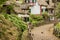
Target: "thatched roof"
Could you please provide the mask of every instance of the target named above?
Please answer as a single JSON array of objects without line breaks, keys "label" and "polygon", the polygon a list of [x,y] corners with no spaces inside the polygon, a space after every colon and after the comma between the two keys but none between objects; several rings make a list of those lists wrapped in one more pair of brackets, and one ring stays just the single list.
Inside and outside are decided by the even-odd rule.
[{"label": "thatched roof", "polygon": [[22,4],[18,1],[17,1],[13,3],[9,1],[6,1],[5,5],[15,4],[13,5],[14,7],[13,8],[16,13],[27,13],[30,12],[26,9],[29,9],[29,5],[27,4]]},{"label": "thatched roof", "polygon": [[[18,2],[17,3],[16,1],[15,6],[14,8],[15,12],[20,13],[27,13],[30,12],[26,9],[29,9],[29,5],[27,4],[22,4]],[[17,6],[17,7],[16,8],[16,6]]]},{"label": "thatched roof", "polygon": [[53,9],[55,8],[49,5],[46,7],[49,9]]},{"label": "thatched roof", "polygon": [[29,13],[29,10],[22,10],[22,9],[18,7],[14,7],[14,11],[19,14],[19,13],[23,13],[24,14]]},{"label": "thatched roof", "polygon": [[22,9],[28,9],[29,7],[29,5],[25,3],[26,4],[22,4],[18,2],[20,1],[16,1],[15,5],[20,7]]},{"label": "thatched roof", "polygon": [[21,4],[20,8],[23,9],[29,9],[29,5],[27,4]]},{"label": "thatched roof", "polygon": [[[54,8],[54,2],[53,4],[52,0],[38,0],[39,5],[46,6],[47,6],[48,9],[53,8]],[[46,2],[49,1],[49,4]]]},{"label": "thatched roof", "polygon": [[38,2],[40,5],[47,6],[48,5],[45,0],[38,0]]},{"label": "thatched roof", "polygon": [[20,7],[22,9],[28,9],[29,5],[27,4],[21,4],[20,1],[13,2],[13,3],[10,1],[6,1],[5,5],[15,4],[13,5]]},{"label": "thatched roof", "polygon": [[[52,0],[37,0],[39,4],[40,5],[45,6],[49,9],[54,8],[54,2],[53,4]],[[49,4],[46,2],[49,1]]]},{"label": "thatched roof", "polygon": [[52,0],[49,0],[49,6],[48,4],[47,8],[54,8],[54,2],[53,4]]},{"label": "thatched roof", "polygon": [[51,3],[51,5],[48,5],[47,8],[50,9],[50,8],[54,9],[54,3]]}]

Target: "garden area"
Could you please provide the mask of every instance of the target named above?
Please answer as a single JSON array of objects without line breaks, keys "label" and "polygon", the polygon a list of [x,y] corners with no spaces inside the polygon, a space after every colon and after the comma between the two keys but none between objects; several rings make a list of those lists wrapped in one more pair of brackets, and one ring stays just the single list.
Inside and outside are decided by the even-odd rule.
[{"label": "garden area", "polygon": [[32,25],[36,27],[36,26],[40,26],[46,24],[51,23],[50,18],[50,17],[47,12],[43,12],[42,15],[36,15],[30,14],[29,20],[30,18],[29,22],[30,21]]},{"label": "garden area", "polygon": [[7,0],[1,0],[0,3],[0,40],[29,40],[28,36],[28,32],[27,27],[28,29],[26,22],[23,21],[22,18],[18,17],[15,13],[13,9],[13,4],[11,5],[6,6],[5,3]]},{"label": "garden area", "polygon": [[[0,40],[30,40],[28,32],[28,26],[27,22],[24,21],[22,17],[18,17],[17,13],[15,12],[13,8],[17,5],[13,4],[10,4],[6,6],[5,3],[7,0],[1,0],[0,3]],[[34,29],[34,27],[40,27],[38,26],[44,25],[50,23],[51,23],[50,18],[50,17],[47,12],[43,12],[42,15],[37,15],[29,14],[29,21]],[[60,38],[60,22],[58,23],[54,26],[54,30],[53,34],[58,37]],[[59,3],[56,9],[57,9],[55,17],[56,16],[59,20],[60,18],[60,13],[59,15],[60,11],[60,3]]]}]

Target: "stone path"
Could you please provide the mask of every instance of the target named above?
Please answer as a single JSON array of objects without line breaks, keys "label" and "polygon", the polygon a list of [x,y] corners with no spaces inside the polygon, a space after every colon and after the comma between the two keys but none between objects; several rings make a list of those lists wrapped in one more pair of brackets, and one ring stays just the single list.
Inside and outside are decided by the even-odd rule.
[{"label": "stone path", "polygon": [[32,38],[33,36],[33,40],[60,40],[60,39],[59,39],[53,35],[53,24],[46,24],[48,25],[44,25],[39,27],[34,28],[31,32],[32,35],[33,33]]}]

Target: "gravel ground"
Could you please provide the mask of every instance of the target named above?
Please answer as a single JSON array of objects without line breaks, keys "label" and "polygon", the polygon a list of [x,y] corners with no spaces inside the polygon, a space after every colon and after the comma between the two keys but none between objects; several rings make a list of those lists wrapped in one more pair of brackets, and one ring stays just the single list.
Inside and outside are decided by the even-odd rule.
[{"label": "gravel ground", "polygon": [[35,28],[31,30],[31,35],[32,33],[33,40],[60,40],[60,39],[59,39],[53,35],[53,24],[47,24],[39,27],[35,27]]}]

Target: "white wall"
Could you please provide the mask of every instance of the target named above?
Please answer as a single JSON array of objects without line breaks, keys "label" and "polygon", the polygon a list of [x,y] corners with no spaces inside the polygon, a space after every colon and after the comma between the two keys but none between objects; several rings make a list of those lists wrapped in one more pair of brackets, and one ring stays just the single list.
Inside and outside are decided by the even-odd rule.
[{"label": "white wall", "polygon": [[32,8],[31,6],[31,14],[40,14],[40,6],[37,2]]}]

